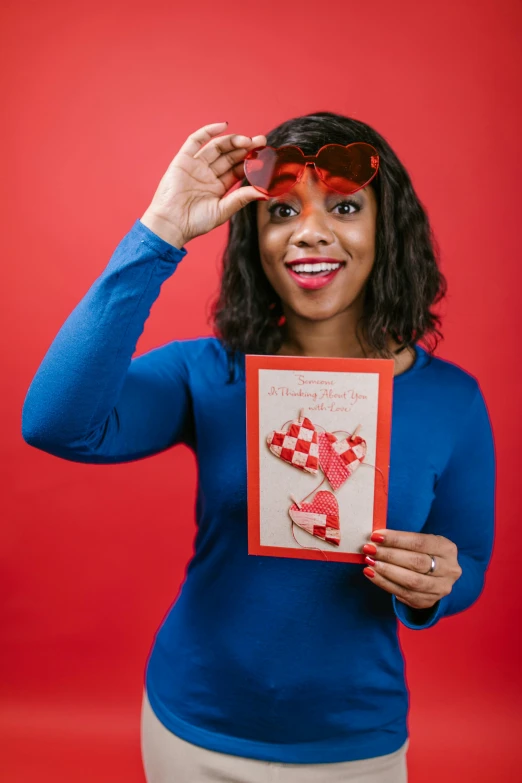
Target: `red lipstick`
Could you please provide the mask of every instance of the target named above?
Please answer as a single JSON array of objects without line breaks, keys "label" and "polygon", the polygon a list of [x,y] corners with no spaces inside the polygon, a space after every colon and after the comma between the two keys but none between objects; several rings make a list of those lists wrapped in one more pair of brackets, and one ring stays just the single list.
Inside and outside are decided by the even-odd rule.
[{"label": "red lipstick", "polygon": [[346,263],[344,260],[327,257],[303,257],[285,263],[287,270],[294,281],[302,288],[316,290],[322,288],[332,281],[337,274]]}]

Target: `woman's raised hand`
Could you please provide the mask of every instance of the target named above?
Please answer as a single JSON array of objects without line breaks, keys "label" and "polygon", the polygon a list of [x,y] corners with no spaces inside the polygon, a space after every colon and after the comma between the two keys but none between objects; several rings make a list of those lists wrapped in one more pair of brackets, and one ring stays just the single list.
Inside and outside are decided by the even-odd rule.
[{"label": "woman's raised hand", "polygon": [[251,137],[235,134],[218,136],[226,127],[226,123],[213,123],[203,127],[190,134],[170,164],[160,182],[150,205],[140,221],[166,241],[180,249],[190,240],[209,231],[222,224],[240,209],[252,201],[264,198],[263,194],[252,186],[241,187],[226,196],[227,191],[244,177],[243,161],[248,151],[254,147],[265,146],[267,142],[264,135]]}]

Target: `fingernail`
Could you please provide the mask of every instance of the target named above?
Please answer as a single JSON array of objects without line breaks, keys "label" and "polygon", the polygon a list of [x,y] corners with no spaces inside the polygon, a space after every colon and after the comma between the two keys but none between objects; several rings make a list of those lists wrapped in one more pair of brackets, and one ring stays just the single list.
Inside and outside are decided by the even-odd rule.
[{"label": "fingernail", "polygon": [[365,544],[362,548],[363,552],[367,554],[376,554],[377,552],[377,547],[372,544]]},{"label": "fingernail", "polygon": [[383,534],[372,533],[371,538],[371,540],[380,543],[384,542],[385,538]]},{"label": "fingernail", "polygon": [[367,555],[365,557],[365,561],[370,564],[370,565],[375,566],[376,562],[374,559]]},{"label": "fingernail", "polygon": [[367,576],[371,578],[374,578],[375,574],[373,570],[374,569],[368,568],[370,567],[366,567],[363,569],[363,573]]}]

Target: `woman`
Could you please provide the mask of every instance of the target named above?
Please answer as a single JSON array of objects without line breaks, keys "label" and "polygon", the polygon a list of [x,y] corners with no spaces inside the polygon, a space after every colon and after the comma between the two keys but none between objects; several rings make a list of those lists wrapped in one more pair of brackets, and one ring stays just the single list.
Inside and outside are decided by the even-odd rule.
[{"label": "woman", "polygon": [[[183,588],[157,633],[146,667],[141,730],[144,767],[149,783],[180,781],[363,781],[397,783],[406,781],[408,695],[396,619],[409,628],[422,630],[473,605],[482,590],[493,544],[495,460],[490,422],[479,384],[472,375],[420,346],[419,340],[439,337],[438,318],[429,308],[446,294],[446,282],[437,265],[429,222],[402,164],[382,136],[364,123],[327,111],[288,120],[265,136],[247,137],[225,134],[226,122],[204,126],[188,137],[164,175],[148,209],[119,244],[108,265],[60,329],[30,386],[23,409],[23,436],[28,443],[66,460],[105,464],[141,459],[183,442],[195,451],[198,462],[197,535]],[[369,566],[247,555],[247,530],[244,353],[317,356],[394,358],[395,366],[387,526],[363,547]],[[214,309],[215,336],[168,343],[131,360],[135,347],[161,286],[187,254],[186,243],[230,219],[220,294]],[[347,145],[359,140],[370,144],[379,152],[379,171],[368,185],[347,196],[328,188],[311,165],[288,193],[267,199],[243,177],[245,155],[256,147],[298,145],[309,156],[328,143]],[[317,272],[289,272],[288,264],[312,257],[333,259],[338,272],[312,290],[304,282]]]}]

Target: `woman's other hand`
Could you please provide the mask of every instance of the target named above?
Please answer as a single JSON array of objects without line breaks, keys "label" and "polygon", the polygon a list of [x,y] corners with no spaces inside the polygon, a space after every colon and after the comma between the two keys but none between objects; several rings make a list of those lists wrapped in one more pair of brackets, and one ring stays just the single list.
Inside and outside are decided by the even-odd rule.
[{"label": "woman's other hand", "polygon": [[[362,549],[365,554],[368,565],[364,570],[365,575],[381,588],[395,595],[398,600],[413,608],[424,609],[432,607],[437,601],[451,592],[453,585],[461,576],[462,570],[458,562],[458,547],[450,540],[442,536],[387,529],[372,532],[371,540],[376,544],[365,544]],[[432,574],[426,574],[431,566],[431,555],[435,558],[436,565]]]},{"label": "woman's other hand", "polygon": [[213,123],[203,127],[190,134],[170,164],[159,184],[151,203],[141,219],[144,224],[166,241],[180,249],[189,241],[197,236],[207,233],[227,220],[237,211],[252,201],[263,198],[262,194],[252,186],[241,187],[225,196],[226,192],[244,177],[243,161],[249,149],[266,145],[266,137],[262,135],[251,137],[235,134],[219,135],[226,127],[226,123]]}]

